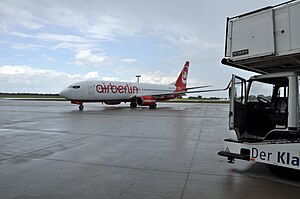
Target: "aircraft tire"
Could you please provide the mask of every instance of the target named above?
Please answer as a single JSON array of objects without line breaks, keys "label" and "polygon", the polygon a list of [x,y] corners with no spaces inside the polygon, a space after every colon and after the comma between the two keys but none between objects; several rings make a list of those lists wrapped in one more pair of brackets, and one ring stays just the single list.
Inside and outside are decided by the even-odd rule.
[{"label": "aircraft tire", "polygon": [[157,106],[156,102],[155,104],[149,106],[150,109],[155,109]]},{"label": "aircraft tire", "polygon": [[131,102],[130,105],[131,108],[136,108],[137,107],[137,103],[133,102]]},{"label": "aircraft tire", "polygon": [[83,104],[82,106],[81,104],[79,107],[79,110],[83,110],[84,108]]}]

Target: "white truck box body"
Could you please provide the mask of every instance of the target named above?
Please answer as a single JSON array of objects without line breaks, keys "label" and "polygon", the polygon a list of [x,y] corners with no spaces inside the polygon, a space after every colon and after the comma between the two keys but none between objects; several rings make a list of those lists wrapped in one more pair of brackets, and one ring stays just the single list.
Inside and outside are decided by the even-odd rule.
[{"label": "white truck box body", "polygon": [[270,6],[259,10],[241,15],[236,17],[228,18],[225,42],[225,56],[229,62],[236,64],[238,68],[240,68],[261,73],[282,72],[300,70],[300,1],[293,1],[270,7]]}]

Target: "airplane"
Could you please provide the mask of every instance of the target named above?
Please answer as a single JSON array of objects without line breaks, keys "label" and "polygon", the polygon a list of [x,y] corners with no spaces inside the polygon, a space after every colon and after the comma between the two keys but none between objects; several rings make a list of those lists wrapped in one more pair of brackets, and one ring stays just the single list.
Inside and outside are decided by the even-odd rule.
[{"label": "airplane", "polygon": [[106,81],[82,81],[74,83],[69,86],[65,89],[60,92],[59,95],[70,101],[73,104],[79,105],[79,109],[83,110],[84,106],[83,103],[90,102],[100,102],[104,103],[108,105],[117,105],[123,102],[130,102],[130,107],[134,108],[138,106],[149,106],[149,108],[157,108],[157,103],[155,102],[162,101],[172,99],[183,95],[187,93],[205,92],[221,90],[225,89],[210,90],[194,91],[189,91],[187,90],[209,87],[211,86],[201,86],[188,88],[186,87],[187,83],[189,65],[189,61],[186,61],[183,68],[176,81],[175,84],[165,85],[156,84],[140,83],[128,82]]}]

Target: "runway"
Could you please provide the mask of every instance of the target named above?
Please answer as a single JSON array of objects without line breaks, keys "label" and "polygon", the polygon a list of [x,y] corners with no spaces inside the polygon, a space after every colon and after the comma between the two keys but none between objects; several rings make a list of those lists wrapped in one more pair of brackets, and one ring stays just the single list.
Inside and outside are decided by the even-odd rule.
[{"label": "runway", "polygon": [[158,198],[171,199],[228,198],[299,198],[300,192],[300,182],[282,180],[272,175],[265,165],[237,160],[235,164],[228,164],[226,159],[218,156],[217,152],[223,149],[223,138],[234,137],[234,133],[228,130],[228,104],[195,104],[173,103],[158,103],[158,109],[150,109],[146,107],[131,109],[127,103],[116,106],[110,106],[99,104],[85,104],[84,111],[79,111],[78,107],[65,101],[36,101],[14,100],[0,100],[0,199],[17,198],[41,198],[45,199],[62,198],[114,199],[118,198],[139,199]]}]

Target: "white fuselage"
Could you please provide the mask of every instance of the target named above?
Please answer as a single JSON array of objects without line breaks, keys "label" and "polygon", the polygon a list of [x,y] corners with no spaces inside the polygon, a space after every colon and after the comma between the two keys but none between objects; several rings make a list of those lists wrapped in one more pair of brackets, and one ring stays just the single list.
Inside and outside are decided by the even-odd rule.
[{"label": "white fuselage", "polygon": [[[146,83],[119,82],[113,81],[83,81],[74,83],[67,88],[60,92],[60,95],[64,97],[69,100],[80,101],[87,101],[85,102],[91,101],[95,102],[100,101],[98,102],[109,101],[130,101],[133,97],[144,96],[149,96],[156,95],[173,92],[176,90],[176,87],[172,85],[144,84]],[[169,100],[171,95],[168,95]]]}]

